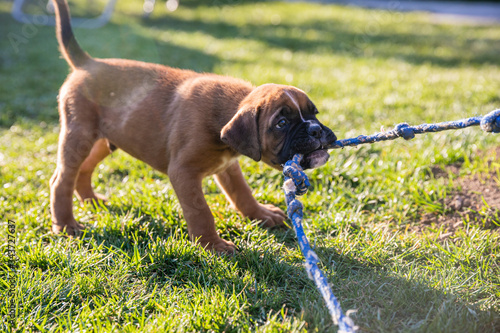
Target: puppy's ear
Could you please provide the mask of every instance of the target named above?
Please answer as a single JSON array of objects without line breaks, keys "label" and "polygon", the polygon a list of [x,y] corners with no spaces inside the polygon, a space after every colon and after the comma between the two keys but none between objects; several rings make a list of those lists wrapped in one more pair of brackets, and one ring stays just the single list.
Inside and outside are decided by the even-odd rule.
[{"label": "puppy's ear", "polygon": [[251,158],[256,161],[260,161],[261,157],[261,151],[258,126],[258,109],[251,107],[240,109],[228,123],[221,129],[221,140],[228,145],[240,153]]}]

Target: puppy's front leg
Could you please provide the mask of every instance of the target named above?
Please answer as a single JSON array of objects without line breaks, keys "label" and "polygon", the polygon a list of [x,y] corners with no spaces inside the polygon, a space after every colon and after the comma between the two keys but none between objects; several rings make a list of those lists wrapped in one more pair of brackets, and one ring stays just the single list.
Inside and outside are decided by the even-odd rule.
[{"label": "puppy's front leg", "polygon": [[246,217],[262,221],[262,226],[267,227],[284,226],[283,222],[286,217],[282,210],[270,204],[261,204],[256,201],[251,192],[250,188],[245,180],[238,162],[236,161],[221,173],[215,175],[215,180],[230,202]]},{"label": "puppy's front leg", "polygon": [[215,226],[214,218],[206,202],[202,189],[202,177],[198,174],[181,167],[169,168],[168,174],[182,208],[187,223],[189,235],[192,241],[197,240],[202,247],[206,247],[219,253],[226,253],[233,254],[236,250],[235,245],[231,242],[223,240],[217,233]]}]

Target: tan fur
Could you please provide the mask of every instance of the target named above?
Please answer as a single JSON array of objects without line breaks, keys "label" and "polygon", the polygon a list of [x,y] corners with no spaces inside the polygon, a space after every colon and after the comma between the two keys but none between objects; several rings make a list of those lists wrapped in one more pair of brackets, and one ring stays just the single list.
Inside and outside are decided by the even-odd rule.
[{"label": "tan fur", "polygon": [[[92,191],[91,176],[98,163],[111,153],[109,146],[115,146],[168,175],[182,207],[191,238],[215,251],[231,253],[235,251],[234,244],[218,237],[213,216],[204,198],[201,179],[212,174],[230,202],[245,216],[262,221],[265,227],[282,226],[286,215],[277,207],[260,204],[254,199],[240,169],[237,158],[241,153],[280,169],[276,156],[282,147],[282,139],[268,133],[272,118],[284,104],[293,109],[298,104],[305,108],[309,98],[301,91],[293,87],[276,85],[266,85],[256,88],[247,82],[238,79],[210,74],[201,74],[160,65],[121,59],[95,59],[81,53],[69,30],[67,39],[73,43],[73,55],[61,44],[65,57],[74,69],[61,88],[59,96],[59,108],[61,127],[56,170],[51,180],[52,229],[56,234],[64,230],[72,236],[84,228],[72,216],[72,197],[74,190],[81,201],[104,199]],[[69,22],[58,16],[59,35],[70,28]],[[64,0],[53,0],[63,13],[67,6]],[[77,57],[80,62],[74,62],[71,57]],[[293,101],[288,97],[294,95]]]}]

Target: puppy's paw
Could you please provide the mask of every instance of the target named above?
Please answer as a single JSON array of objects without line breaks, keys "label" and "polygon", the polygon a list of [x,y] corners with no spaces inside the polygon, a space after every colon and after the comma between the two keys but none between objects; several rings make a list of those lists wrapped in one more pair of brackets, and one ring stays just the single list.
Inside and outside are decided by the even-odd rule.
[{"label": "puppy's paw", "polygon": [[104,195],[96,193],[93,193],[85,195],[81,195],[77,191],[77,195],[81,203],[90,203],[96,207],[97,207],[108,202],[108,198]]},{"label": "puppy's paw", "polygon": [[205,249],[214,252],[218,254],[229,255],[233,255],[237,253],[237,250],[235,244],[229,241],[223,239],[218,236],[214,237],[202,237],[197,240],[198,244]]},{"label": "puppy's paw", "polygon": [[74,220],[73,220],[66,224],[60,224],[52,223],[52,227],[51,228],[53,233],[56,234],[66,233],[69,236],[76,237],[80,236],[82,232],[85,228],[82,224],[79,223]]},{"label": "puppy's paw", "polygon": [[284,212],[279,208],[271,204],[258,204],[258,206],[253,213],[248,215],[249,218],[254,219],[261,221],[260,226],[266,228],[283,227],[287,227],[284,223],[286,216]]}]

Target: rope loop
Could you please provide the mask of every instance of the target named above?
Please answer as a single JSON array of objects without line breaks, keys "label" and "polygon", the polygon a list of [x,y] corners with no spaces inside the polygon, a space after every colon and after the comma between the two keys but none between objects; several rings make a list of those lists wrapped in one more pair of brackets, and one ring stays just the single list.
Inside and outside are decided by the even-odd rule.
[{"label": "rope loop", "polygon": [[394,130],[397,134],[399,137],[403,137],[406,140],[410,140],[414,138],[415,136],[414,130],[406,123],[402,123],[395,126]]},{"label": "rope loop", "polygon": [[480,127],[483,131],[488,132],[496,133],[500,133],[500,108],[489,113],[483,117],[480,123]]}]

